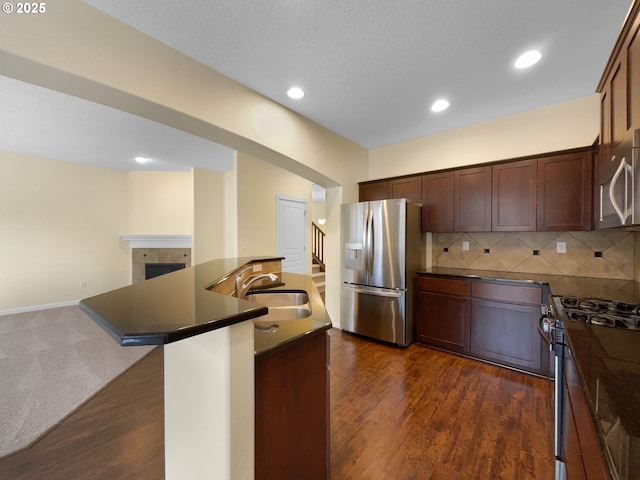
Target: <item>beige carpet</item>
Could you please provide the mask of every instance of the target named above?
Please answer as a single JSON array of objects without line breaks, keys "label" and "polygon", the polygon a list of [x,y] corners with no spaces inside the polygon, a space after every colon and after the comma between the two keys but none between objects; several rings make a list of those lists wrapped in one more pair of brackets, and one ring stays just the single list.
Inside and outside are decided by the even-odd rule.
[{"label": "beige carpet", "polygon": [[149,352],[154,347],[122,347],[77,307],[72,306],[4,316],[0,316],[0,458],[28,446],[80,406],[117,376]]}]

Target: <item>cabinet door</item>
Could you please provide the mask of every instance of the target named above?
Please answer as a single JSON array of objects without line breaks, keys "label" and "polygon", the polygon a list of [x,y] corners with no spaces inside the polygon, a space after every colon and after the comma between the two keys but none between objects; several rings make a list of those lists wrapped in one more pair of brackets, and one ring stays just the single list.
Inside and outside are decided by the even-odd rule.
[{"label": "cabinet door", "polygon": [[464,169],[455,171],[454,195],[455,199],[455,232],[486,232],[491,231],[491,166]]},{"label": "cabinet door", "polygon": [[538,159],[538,186],[537,231],[579,231],[592,229],[592,150],[588,150]]},{"label": "cabinet door", "polygon": [[470,337],[469,326],[470,302],[468,298],[417,291],[416,321],[417,341],[423,343],[458,353],[465,353],[469,351],[469,341]]},{"label": "cabinet door", "polygon": [[431,232],[454,232],[454,172],[445,172],[447,173],[425,174],[422,178],[422,231]]},{"label": "cabinet door", "polygon": [[359,185],[359,197],[360,201],[365,201],[382,200],[390,198],[389,195],[389,181],[382,181],[378,182],[366,183]]},{"label": "cabinet door", "polygon": [[327,335],[323,332],[298,341],[277,353],[256,359],[255,366],[255,480],[312,478],[317,479],[328,479],[329,439],[328,435],[329,399],[327,366],[329,360]]},{"label": "cabinet door", "polygon": [[536,326],[536,322],[540,315],[540,306],[511,304],[500,302],[472,299],[471,328],[471,354],[478,357],[532,372],[542,374],[541,352],[544,348]]},{"label": "cabinet door", "polygon": [[[627,52],[627,66],[628,88],[629,127],[632,129],[640,128],[640,26],[637,26],[631,38]],[[640,23],[640,19],[635,22]]]},{"label": "cabinet door", "polygon": [[613,72],[610,83],[610,92],[611,140],[611,148],[612,150],[621,143],[626,133],[628,124],[627,113],[627,93],[626,70],[626,62],[619,62]]},{"label": "cabinet door", "polygon": [[407,198],[412,201],[418,203],[422,201],[422,176],[417,176],[415,177],[403,178],[389,181],[389,190],[390,198]]},{"label": "cabinet door", "polygon": [[578,466],[582,466],[588,480],[611,480],[593,422],[593,417],[590,411],[580,378],[577,373],[574,359],[570,347],[564,347],[564,368],[566,387],[565,408],[572,417],[568,422],[573,421],[577,435],[577,443],[581,458],[575,458],[575,448],[571,445],[574,440],[564,438],[565,434],[563,430],[563,448],[568,442],[569,446],[564,452],[566,458],[568,473],[570,469],[570,464],[574,464],[573,468],[578,474],[580,479]]},{"label": "cabinet door", "polygon": [[537,160],[524,160],[495,165],[492,168],[492,231],[536,231],[536,204]]}]

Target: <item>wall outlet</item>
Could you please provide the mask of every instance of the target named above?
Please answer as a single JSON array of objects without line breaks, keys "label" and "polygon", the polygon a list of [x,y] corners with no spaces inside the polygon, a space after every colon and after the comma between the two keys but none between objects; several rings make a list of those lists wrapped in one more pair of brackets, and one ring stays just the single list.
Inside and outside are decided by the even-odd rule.
[{"label": "wall outlet", "polygon": [[248,249],[248,244],[243,242],[243,243],[240,244],[240,250],[243,251],[247,251]]},{"label": "wall outlet", "polygon": [[463,241],[462,244],[462,250],[464,251],[468,251],[469,249],[469,242],[467,241]]},{"label": "wall outlet", "polygon": [[80,287],[82,288],[86,288],[87,284],[87,282],[83,280],[83,281],[80,282]]},{"label": "wall outlet", "polygon": [[557,253],[566,253],[566,242],[557,242]]}]

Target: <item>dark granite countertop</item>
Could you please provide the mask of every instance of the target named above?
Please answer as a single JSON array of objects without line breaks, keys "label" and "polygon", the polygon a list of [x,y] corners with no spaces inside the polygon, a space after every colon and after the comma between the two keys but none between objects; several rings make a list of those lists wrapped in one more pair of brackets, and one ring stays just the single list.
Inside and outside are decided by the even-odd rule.
[{"label": "dark granite countertop", "polygon": [[[640,332],[617,329],[572,321],[565,317],[557,301],[553,304],[564,322],[567,339],[599,439],[613,478],[640,478],[640,384]],[[418,273],[422,275],[440,275],[502,281],[531,282],[549,285],[551,295],[598,298],[640,304],[640,283],[630,280],[616,280],[581,277],[486,271],[444,268],[435,268]]]},{"label": "dark granite countertop", "polygon": [[[191,267],[82,300],[79,306],[119,343],[125,346],[165,344],[269,314],[268,309],[261,304],[208,290],[216,281],[250,263],[277,260],[281,257],[248,257],[215,260]],[[327,317],[323,304],[317,305],[319,297],[310,276],[283,274],[277,288],[303,288],[313,287],[309,293],[312,300],[312,318],[300,320],[306,325],[294,326],[294,321],[281,328],[277,335],[270,336],[268,341],[257,335],[256,344],[262,352],[306,333],[308,329],[321,328],[331,324]]]},{"label": "dark granite countertop", "polygon": [[[291,291],[303,290],[308,293],[311,307],[311,316],[306,318],[291,320],[272,320],[268,314],[254,319],[253,321],[256,327],[254,331],[254,345],[256,357],[268,355],[281,350],[302,337],[319,333],[331,329],[332,323],[325,309],[324,305],[311,276],[283,272],[281,278],[281,285],[267,290],[272,291]],[[274,325],[278,325],[269,332],[265,330]]]},{"label": "dark granite countertop", "polygon": [[464,269],[435,267],[418,272],[418,275],[430,275],[457,276],[475,279],[497,281],[519,282],[531,284],[549,285],[552,295],[556,295],[608,299],[640,304],[640,284],[632,280],[618,280],[562,275],[554,275],[498,271]]}]

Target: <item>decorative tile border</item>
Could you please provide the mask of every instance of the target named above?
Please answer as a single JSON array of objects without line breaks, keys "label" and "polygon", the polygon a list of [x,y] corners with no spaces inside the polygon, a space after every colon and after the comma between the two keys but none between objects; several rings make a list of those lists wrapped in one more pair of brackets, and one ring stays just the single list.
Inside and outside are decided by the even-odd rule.
[{"label": "decorative tile border", "polygon": [[[613,230],[588,232],[526,232],[448,233],[433,234],[433,266],[486,270],[565,275],[588,277],[631,280],[638,277],[636,262],[636,244],[640,245],[639,234],[634,232]],[[557,242],[564,242],[566,246],[566,253],[557,253]],[[463,250],[463,242],[468,242],[469,250]]]}]

